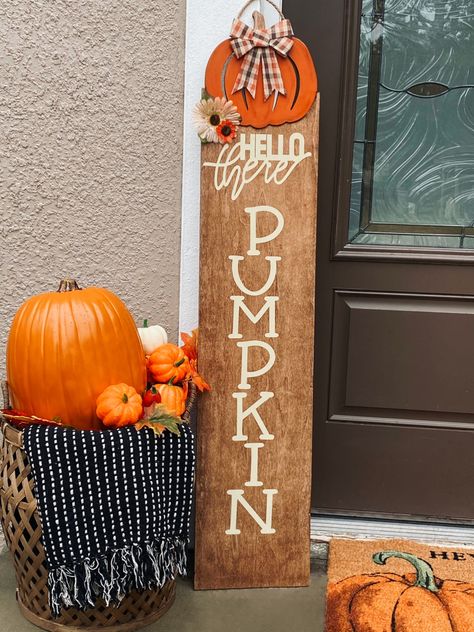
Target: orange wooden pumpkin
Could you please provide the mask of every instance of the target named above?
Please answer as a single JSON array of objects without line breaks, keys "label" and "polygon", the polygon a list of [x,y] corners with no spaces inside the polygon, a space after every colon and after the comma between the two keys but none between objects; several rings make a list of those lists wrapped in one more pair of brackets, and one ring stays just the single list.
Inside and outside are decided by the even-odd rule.
[{"label": "orange wooden pumpkin", "polygon": [[108,387],[101,393],[97,399],[97,403],[96,414],[106,427],[118,428],[136,423],[141,417],[143,412],[142,399],[133,387],[120,383]]},{"label": "orange wooden pumpkin", "polygon": [[384,565],[392,557],[404,559],[413,565],[416,570],[416,574],[399,575],[391,573],[370,574],[350,577],[330,586],[328,592],[326,623],[326,632],[406,632],[410,630],[422,632],[474,632],[474,584],[451,580],[441,580],[435,577],[431,566],[425,561],[411,554],[394,551],[376,553],[373,559],[378,564]]},{"label": "orange wooden pumpkin", "polygon": [[170,383],[168,384],[155,384],[155,388],[160,394],[161,398],[161,402],[169,412],[179,417],[185,412],[186,405],[187,389]]},{"label": "orange wooden pumpkin", "polygon": [[160,346],[149,356],[147,366],[153,381],[162,383],[166,383],[171,380],[176,383],[182,381],[190,371],[189,362],[182,349],[171,343],[167,343]]},{"label": "orange wooden pumpkin", "polygon": [[59,290],[32,297],[21,306],[13,320],[7,346],[7,377],[11,393],[12,405],[30,415],[35,415],[49,419],[60,418],[63,423],[81,429],[100,429],[102,425],[96,415],[96,399],[111,384],[124,382],[142,393],[146,385],[146,368],[143,348],[133,318],[122,301],[110,291],[100,288],[80,289],[75,281],[66,280],[61,282]]},{"label": "orange wooden pumpkin", "polygon": [[[242,125],[248,125],[256,128],[296,121],[304,117],[314,102],[318,89],[317,75],[309,50],[301,40],[293,37],[293,45],[287,57],[277,56],[286,95],[273,94],[265,101],[261,67],[259,71],[255,99],[244,89],[232,94],[232,90],[244,58],[237,59],[231,47],[230,38],[224,41],[213,51],[207,65],[205,76],[205,87],[208,94],[213,97],[224,97],[235,104],[242,118]],[[258,12],[254,12],[255,28],[264,28],[265,24],[262,15]]]}]

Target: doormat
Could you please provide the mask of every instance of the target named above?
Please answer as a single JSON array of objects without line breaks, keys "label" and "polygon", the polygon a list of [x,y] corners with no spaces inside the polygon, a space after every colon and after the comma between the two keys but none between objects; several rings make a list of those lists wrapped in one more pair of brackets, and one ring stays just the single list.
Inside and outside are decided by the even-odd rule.
[{"label": "doormat", "polygon": [[431,546],[410,541],[390,540],[365,541],[336,539],[330,542],[326,618],[326,632],[474,632],[474,549]]}]

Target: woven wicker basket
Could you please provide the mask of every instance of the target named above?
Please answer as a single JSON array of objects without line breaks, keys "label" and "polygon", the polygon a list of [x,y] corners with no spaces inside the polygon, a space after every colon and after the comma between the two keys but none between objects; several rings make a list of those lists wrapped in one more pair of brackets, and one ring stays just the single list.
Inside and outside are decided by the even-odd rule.
[{"label": "woven wicker basket", "polygon": [[[73,608],[63,609],[59,618],[52,617],[48,603],[47,572],[36,499],[33,492],[34,480],[23,446],[23,433],[4,421],[2,425],[3,436],[0,458],[0,497],[1,519],[6,541],[12,557],[16,575],[17,585],[16,596],[20,610],[24,617],[37,626],[47,631],[80,630],[118,632],[133,632],[159,619],[171,607],[175,598],[176,586],[174,581],[167,582],[162,589],[156,589],[140,592],[134,591],[127,595],[118,606],[108,606],[100,601],[96,607],[83,611]],[[191,389],[184,418],[188,418],[195,398],[195,389]]]}]

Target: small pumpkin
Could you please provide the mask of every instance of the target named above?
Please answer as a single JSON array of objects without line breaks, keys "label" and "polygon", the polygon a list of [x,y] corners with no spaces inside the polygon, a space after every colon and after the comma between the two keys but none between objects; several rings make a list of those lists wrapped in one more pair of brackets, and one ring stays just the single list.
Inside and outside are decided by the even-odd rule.
[{"label": "small pumpkin", "polygon": [[148,320],[144,320],[143,327],[137,329],[146,355],[150,355],[158,347],[168,342],[167,334],[164,328],[159,325],[148,326]]},{"label": "small pumpkin", "polygon": [[187,389],[173,384],[174,383],[168,383],[166,384],[155,384],[154,386],[161,396],[161,402],[169,412],[178,417],[185,413],[186,405]]},{"label": "small pumpkin", "polygon": [[[285,95],[275,93],[265,100],[261,67],[259,71],[255,99],[244,88],[234,93],[232,91],[245,57],[238,59],[233,52],[230,39],[221,42],[210,56],[205,73],[205,90],[211,97],[222,97],[233,102],[242,118],[241,125],[261,128],[270,125],[278,125],[299,120],[309,111],[315,99],[318,89],[318,83],[316,71],[310,52],[302,41],[294,37],[292,48],[286,57],[276,55],[286,93]],[[256,10],[253,14],[255,30],[265,28],[264,17]]]},{"label": "small pumpkin", "polygon": [[350,577],[330,586],[328,590],[326,632],[403,632],[414,630],[421,632],[474,632],[474,584],[451,580],[441,580],[435,577],[432,567],[429,563],[411,554],[397,551],[388,551],[375,554],[373,559],[376,564],[383,565],[391,558],[399,558],[409,562],[417,572],[401,576],[393,573],[377,573]]},{"label": "small pumpkin", "polygon": [[108,386],[99,396],[96,403],[97,404],[96,413],[106,427],[118,428],[136,423],[141,417],[143,413],[142,401],[141,397],[134,388],[124,383]]},{"label": "small pumpkin", "polygon": [[176,345],[171,343],[167,343],[157,348],[148,358],[147,367],[153,382],[166,383],[170,382],[171,380],[175,383],[182,381],[189,372],[189,361],[183,350]]},{"label": "small pumpkin", "polygon": [[28,414],[48,419],[59,418],[66,425],[86,430],[101,429],[101,424],[96,415],[96,399],[108,385],[124,382],[142,393],[146,385],[146,365],[142,346],[134,320],[124,304],[116,295],[106,289],[94,287],[81,289],[74,280],[66,279],[61,282],[57,292],[47,292],[28,299],[19,309],[13,320],[7,344],[7,378],[11,393],[12,406]]}]

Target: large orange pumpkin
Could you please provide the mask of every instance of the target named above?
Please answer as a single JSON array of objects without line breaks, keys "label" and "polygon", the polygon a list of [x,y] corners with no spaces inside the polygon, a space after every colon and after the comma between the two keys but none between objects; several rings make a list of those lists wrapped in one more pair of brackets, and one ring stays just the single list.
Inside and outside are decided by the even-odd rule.
[{"label": "large orange pumpkin", "polygon": [[7,346],[7,377],[11,393],[12,405],[28,414],[51,419],[59,417],[63,423],[81,429],[98,429],[102,426],[95,413],[96,399],[109,384],[126,383],[142,393],[146,385],[146,369],[144,352],[133,318],[122,301],[110,291],[100,288],[80,289],[75,281],[66,280],[61,282],[58,292],[45,293],[32,297],[21,306],[13,320]]},{"label": "large orange pumpkin", "polygon": [[[222,41],[212,53],[207,65],[205,76],[205,87],[208,94],[213,97],[224,97],[235,104],[242,118],[242,124],[260,128],[270,125],[277,125],[298,120],[304,117],[314,102],[318,89],[317,75],[309,50],[301,40],[293,37],[293,45],[287,57],[277,56],[286,95],[277,94],[276,102],[274,93],[265,101],[261,67],[259,71],[255,99],[244,89],[232,94],[232,90],[244,58],[237,59],[231,47],[230,39]],[[257,28],[264,27],[263,16],[258,12],[253,13]]]},{"label": "large orange pumpkin", "polygon": [[438,632],[474,632],[474,584],[451,580],[441,580],[435,577],[431,565],[412,554],[395,551],[388,551],[375,554],[373,559],[378,564],[385,564],[391,557],[400,558],[412,564],[416,570],[415,574],[398,575],[391,573],[370,574],[350,577],[330,586],[328,592],[326,623],[326,632]]}]

